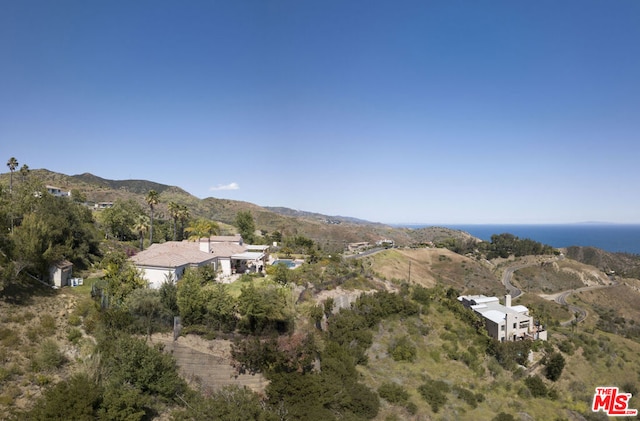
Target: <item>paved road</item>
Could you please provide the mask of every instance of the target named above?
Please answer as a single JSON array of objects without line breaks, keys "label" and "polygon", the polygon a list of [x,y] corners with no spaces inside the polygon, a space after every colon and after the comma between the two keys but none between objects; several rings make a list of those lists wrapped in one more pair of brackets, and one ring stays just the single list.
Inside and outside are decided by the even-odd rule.
[{"label": "paved road", "polygon": [[521,263],[510,266],[505,269],[502,276],[502,283],[506,287],[513,300],[521,295],[522,295],[523,291],[517,287],[511,284],[511,280],[515,271],[531,266],[535,266],[557,260],[558,259],[554,257],[545,261],[539,261],[528,263]]},{"label": "paved road", "polygon": [[607,288],[617,285],[617,281],[613,283],[606,285],[587,286],[575,289],[567,290],[551,296],[543,296],[543,298],[552,299],[557,303],[561,305],[566,305],[572,314],[577,314],[577,318],[574,317],[566,321],[560,322],[561,326],[568,326],[576,320],[579,323],[585,320],[589,313],[583,308],[567,303],[567,297],[573,293],[577,292],[594,290],[598,289]]},{"label": "paved road", "polygon": [[522,295],[522,290],[511,284],[511,280],[514,272],[520,269],[534,265],[532,264],[521,264],[519,265],[511,266],[505,269],[502,276],[502,284],[506,287],[513,300],[521,295]]},{"label": "paved road", "polygon": [[355,254],[349,255],[344,256],[345,259],[358,258],[360,258],[372,255],[382,251],[387,250],[387,248],[381,247],[377,248],[375,248],[366,250]]}]

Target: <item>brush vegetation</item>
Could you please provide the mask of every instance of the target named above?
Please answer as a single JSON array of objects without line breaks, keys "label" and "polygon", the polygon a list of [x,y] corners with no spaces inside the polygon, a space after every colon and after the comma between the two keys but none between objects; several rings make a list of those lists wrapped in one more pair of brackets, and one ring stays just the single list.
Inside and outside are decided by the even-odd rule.
[{"label": "brush vegetation", "polygon": [[[629,407],[639,408],[640,338],[636,321],[640,319],[640,282],[631,276],[635,262],[630,256],[593,259],[593,253],[574,251],[581,259],[557,258],[557,251],[533,242],[502,234],[488,244],[450,230],[436,229],[413,232],[345,218],[322,218],[316,214],[296,214],[233,201],[194,198],[178,188],[142,181],[114,182],[86,174],[72,177],[41,171],[14,180],[13,194],[2,189],[0,208],[2,215],[0,325],[0,412],[10,419],[255,420],[344,420],[445,419],[478,420],[536,419],[573,420],[604,418],[589,409],[596,386],[614,385],[633,395]],[[256,241],[278,240],[280,256],[296,255],[306,262],[294,271],[277,266],[260,275],[245,275],[232,284],[220,284],[210,269],[189,270],[178,283],[166,282],[159,290],[149,290],[126,258],[147,240],[126,222],[117,236],[103,213],[89,211],[83,201],[114,201],[119,215],[127,218],[149,212],[144,197],[151,189],[158,193],[153,232],[153,242],[166,241],[181,231],[169,214],[168,203],[179,203],[190,210],[184,224],[203,218],[214,221],[224,234],[242,230],[238,217],[256,228]],[[508,267],[519,267],[512,281],[526,293],[517,300],[549,329],[548,342],[499,343],[487,337],[481,320],[457,301],[458,294],[503,295],[502,274]],[[209,389],[185,376],[179,360],[152,339],[159,333],[172,334],[173,316],[180,316],[182,338],[197,336],[209,344],[225,342],[229,352],[225,360],[234,367],[237,376],[250,374],[267,380],[259,391],[222,382]],[[48,266],[63,257],[71,260],[86,280],[83,287],[54,290],[45,286]],[[413,247],[394,248],[347,259],[335,250],[346,241],[375,241],[381,237],[404,241]],[[575,317],[570,307],[553,302],[554,293],[592,286],[573,293],[567,300],[587,314],[583,322],[563,324]],[[32,194],[46,183],[76,190],[77,201]]]}]

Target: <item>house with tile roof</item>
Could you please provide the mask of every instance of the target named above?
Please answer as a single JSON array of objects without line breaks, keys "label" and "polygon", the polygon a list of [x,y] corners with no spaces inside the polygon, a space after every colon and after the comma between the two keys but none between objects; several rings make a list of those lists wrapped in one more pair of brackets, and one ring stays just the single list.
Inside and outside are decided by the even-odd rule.
[{"label": "house with tile roof", "polygon": [[222,238],[217,235],[210,238],[203,238],[198,242],[186,241],[170,241],[163,243],[152,244],[149,248],[129,258],[141,272],[151,288],[159,288],[165,280],[170,279],[177,281],[181,278],[187,268],[196,268],[208,265],[212,266],[222,280],[236,273],[258,272],[263,270],[268,256],[268,246],[258,246],[244,245],[241,237],[237,236]]}]

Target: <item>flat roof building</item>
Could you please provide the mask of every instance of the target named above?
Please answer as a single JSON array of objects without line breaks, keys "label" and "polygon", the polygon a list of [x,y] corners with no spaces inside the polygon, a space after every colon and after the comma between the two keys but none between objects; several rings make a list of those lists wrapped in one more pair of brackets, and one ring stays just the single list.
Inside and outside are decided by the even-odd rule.
[{"label": "flat roof building", "polygon": [[533,317],[530,316],[528,308],[522,305],[511,306],[511,295],[505,295],[505,304],[501,305],[497,297],[489,297],[482,295],[459,296],[458,299],[466,308],[470,308],[484,320],[486,330],[491,337],[500,341],[513,341],[527,339],[536,339],[547,340],[547,332],[542,328],[534,324]]}]

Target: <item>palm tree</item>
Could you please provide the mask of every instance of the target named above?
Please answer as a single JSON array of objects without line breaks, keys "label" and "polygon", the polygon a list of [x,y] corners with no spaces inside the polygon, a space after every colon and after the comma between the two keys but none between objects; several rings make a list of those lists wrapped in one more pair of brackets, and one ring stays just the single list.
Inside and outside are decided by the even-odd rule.
[{"label": "palm tree", "polygon": [[149,218],[145,215],[140,214],[137,218],[135,223],[132,229],[139,234],[140,244],[140,249],[143,250],[144,248],[144,236],[149,228]]},{"label": "palm tree", "polygon": [[201,218],[196,221],[184,230],[192,234],[188,237],[190,241],[197,241],[202,238],[208,238],[212,235],[219,233],[219,227],[217,223],[213,221]]},{"label": "palm tree", "polygon": [[168,207],[169,213],[173,221],[173,241],[176,241],[177,226],[178,216],[179,218],[180,205],[175,202],[171,201],[170,203],[169,201]]},{"label": "palm tree", "polygon": [[185,222],[189,220],[190,216],[190,212],[186,206],[184,205],[179,205],[178,216],[178,220],[180,221],[181,225],[181,239],[183,239],[185,227],[184,229]]},{"label": "palm tree", "polygon": [[30,170],[28,166],[29,165],[23,164],[19,171],[21,175],[23,183],[25,181],[28,175]]},{"label": "palm tree", "polygon": [[150,244],[154,243],[153,242],[153,231],[154,211],[154,206],[158,204],[158,198],[159,194],[154,190],[150,190],[147,195],[145,199],[150,208]]},{"label": "palm tree", "polygon": [[10,194],[12,191],[12,179],[13,173],[18,166],[19,165],[17,159],[14,157],[12,157],[8,160],[7,165],[11,173],[10,178]]}]

